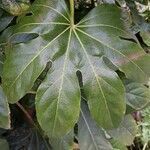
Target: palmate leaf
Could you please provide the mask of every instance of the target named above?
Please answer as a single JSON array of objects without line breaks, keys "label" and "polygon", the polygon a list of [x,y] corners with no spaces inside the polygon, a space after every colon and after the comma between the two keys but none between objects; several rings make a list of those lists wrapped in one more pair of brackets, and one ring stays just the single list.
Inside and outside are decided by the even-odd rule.
[{"label": "palmate leaf", "polygon": [[80,110],[80,90],[76,73],[78,69],[82,72],[85,95],[92,115],[99,125],[105,128],[113,128],[118,126],[125,112],[125,89],[118,75],[104,63],[103,58],[106,57],[120,69],[126,73],[127,77],[132,78],[141,82],[147,82],[149,77],[149,70],[148,66],[149,62],[149,58],[137,43],[126,40],[129,38],[135,38],[127,30],[122,19],[121,10],[117,6],[108,4],[99,6],[94,9],[82,20],[77,25],[72,25],[70,20],[70,15],[68,7],[64,0],[36,0],[29,11],[32,12],[32,16],[27,16],[19,20],[18,24],[14,28],[14,34],[10,38],[10,42],[16,35],[18,36],[24,34],[36,34],[39,36],[29,42],[12,45],[10,44],[6,54],[7,58],[4,65],[3,86],[10,103],[15,103],[29,91],[38,77],[44,69],[48,61],[52,61],[52,67],[47,74],[46,78],[37,91],[36,102],[37,117],[40,124],[45,131],[51,136],[57,136],[62,135],[70,131],[78,119]]}]

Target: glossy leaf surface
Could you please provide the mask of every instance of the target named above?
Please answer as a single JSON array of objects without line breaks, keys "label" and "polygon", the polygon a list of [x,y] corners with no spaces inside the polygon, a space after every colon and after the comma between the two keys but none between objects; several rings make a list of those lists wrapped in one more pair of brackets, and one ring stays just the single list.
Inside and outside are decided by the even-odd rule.
[{"label": "glossy leaf surface", "polygon": [[70,24],[70,15],[68,7],[65,1],[53,0],[52,1],[46,0],[36,0],[31,9],[32,14],[31,16],[27,16],[19,20],[19,23],[13,28],[14,34],[10,38],[10,42],[16,36],[24,34],[37,34],[38,36],[34,39],[25,43],[20,43],[13,45],[9,45],[6,56],[7,58],[4,65],[3,86],[10,103],[14,103],[24,96],[32,87],[35,81],[42,72],[46,66],[47,62],[52,61],[52,67],[47,74],[46,78],[39,88],[36,97],[36,107],[38,120],[43,129],[51,136],[58,136],[63,135],[70,131],[78,120],[80,109],[80,98],[81,100],[80,90],[76,74],[77,70],[81,71],[83,78],[83,86],[90,110],[93,117],[99,125],[105,128],[113,128],[118,126],[125,113],[125,89],[120,79],[116,73],[106,65],[103,59],[106,57],[115,65],[126,73],[127,77],[132,78],[141,82],[147,82],[149,77],[149,70],[148,66],[149,62],[149,58],[138,44],[125,39],[131,38],[136,40],[134,36],[127,30],[122,19],[122,11],[114,5],[101,5],[95,8],[76,25]]}]

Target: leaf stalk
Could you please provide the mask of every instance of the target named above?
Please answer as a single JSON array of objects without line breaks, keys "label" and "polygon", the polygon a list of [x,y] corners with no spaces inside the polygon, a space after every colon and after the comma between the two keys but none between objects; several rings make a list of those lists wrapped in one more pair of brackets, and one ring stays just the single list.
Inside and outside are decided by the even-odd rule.
[{"label": "leaf stalk", "polygon": [[70,0],[70,21],[71,27],[74,27],[74,0]]}]

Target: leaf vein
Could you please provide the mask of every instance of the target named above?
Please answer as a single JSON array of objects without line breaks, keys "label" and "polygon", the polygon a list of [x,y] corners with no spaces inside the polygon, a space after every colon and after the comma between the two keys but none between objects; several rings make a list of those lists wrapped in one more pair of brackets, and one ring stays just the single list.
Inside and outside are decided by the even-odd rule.
[{"label": "leaf vein", "polygon": [[71,38],[72,29],[70,29],[68,40],[67,48],[64,61],[62,73],[60,86],[58,95],[56,109],[54,117],[55,115],[54,119],[55,117],[54,122],[54,124],[52,132],[52,135],[54,135],[56,124],[57,120],[55,119],[57,119],[58,111],[58,105],[60,101],[61,97],[61,92],[63,87],[65,75],[65,71],[67,63],[68,56],[69,52],[69,49]]}]

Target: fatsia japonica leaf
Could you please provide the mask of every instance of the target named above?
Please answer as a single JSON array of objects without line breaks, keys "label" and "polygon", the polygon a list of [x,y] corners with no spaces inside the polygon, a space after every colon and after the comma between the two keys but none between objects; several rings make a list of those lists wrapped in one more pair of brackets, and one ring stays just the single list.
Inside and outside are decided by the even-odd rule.
[{"label": "fatsia japonica leaf", "polygon": [[107,139],[106,138],[103,130],[101,129],[103,128],[99,128],[93,119],[92,119],[87,105],[86,102],[82,101],[80,117],[78,125],[78,134],[79,148],[82,150],[88,149],[89,150],[111,150],[113,149],[111,145]]},{"label": "fatsia japonica leaf", "polygon": [[[78,70],[82,73],[83,79],[83,87],[88,104],[92,115],[99,125],[105,128],[113,128],[118,126],[125,112],[125,89],[120,79],[116,73],[106,65],[103,59],[106,57],[121,70],[125,72],[128,77],[141,82],[147,82],[149,75],[149,70],[148,66],[149,62],[149,58],[137,43],[127,39],[132,39],[136,40],[134,36],[127,30],[122,19],[122,12],[117,6],[107,4],[96,7],[76,25],[73,24],[73,19],[70,14],[68,6],[64,0],[36,0],[29,11],[32,12],[32,16],[26,16],[19,20],[17,25],[13,27],[14,34],[10,37],[9,46],[6,52],[6,60],[4,65],[3,82],[3,86],[10,103],[14,103],[26,94],[32,87],[35,81],[42,72],[46,66],[47,62],[52,61],[52,67],[47,74],[46,78],[37,91],[36,102],[37,117],[40,124],[49,136],[59,136],[67,133],[71,130],[78,119],[80,110],[80,90],[76,73]],[[12,39],[23,34],[37,34],[37,37],[25,43],[11,44]]]},{"label": "fatsia japonica leaf", "polygon": [[0,85],[0,128],[2,128],[9,129],[10,127],[10,120],[9,116],[10,112],[6,96],[5,95],[3,92],[2,88],[1,87]]}]

